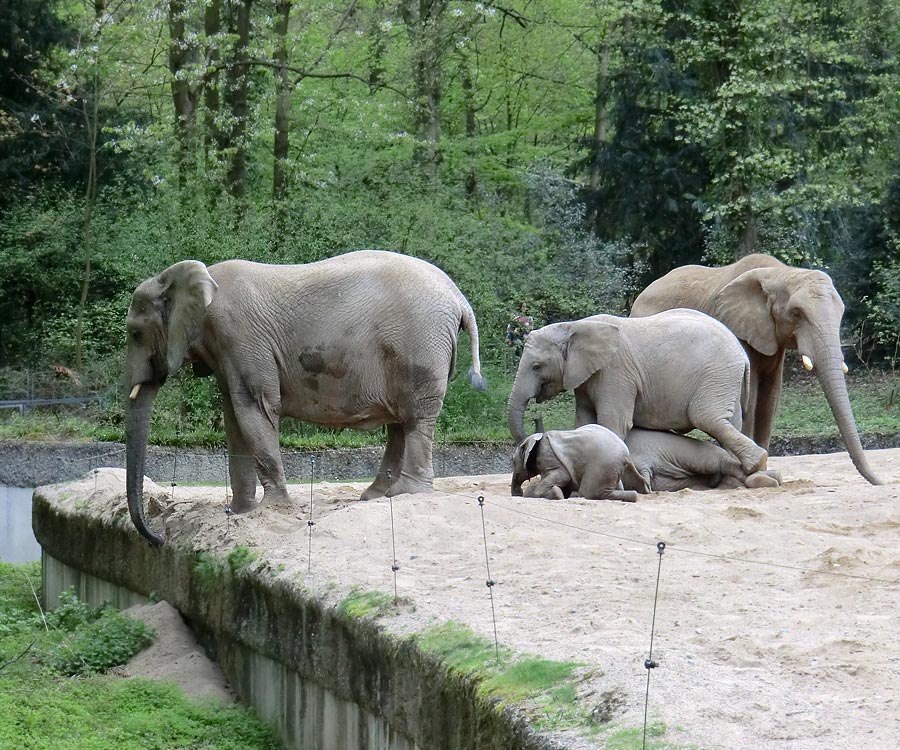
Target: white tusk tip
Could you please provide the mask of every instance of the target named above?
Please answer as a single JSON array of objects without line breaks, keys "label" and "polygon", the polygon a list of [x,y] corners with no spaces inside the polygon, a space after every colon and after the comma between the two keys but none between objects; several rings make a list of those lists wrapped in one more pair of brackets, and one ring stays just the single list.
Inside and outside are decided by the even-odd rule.
[{"label": "white tusk tip", "polygon": [[842,369],[845,374],[849,373],[849,369],[846,363],[847,362],[842,362]]},{"label": "white tusk tip", "polygon": [[801,359],[804,366],[806,370],[810,371],[814,369],[814,364],[810,357],[806,355],[802,355]]},{"label": "white tusk tip", "polygon": [[132,389],[129,395],[129,399],[133,400],[137,397],[141,388],[141,383],[137,383]]}]

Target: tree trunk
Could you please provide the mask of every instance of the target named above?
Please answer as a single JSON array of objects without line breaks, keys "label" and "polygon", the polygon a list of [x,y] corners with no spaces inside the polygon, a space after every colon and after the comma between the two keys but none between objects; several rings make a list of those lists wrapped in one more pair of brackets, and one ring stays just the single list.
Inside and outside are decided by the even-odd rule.
[{"label": "tree trunk", "polygon": [[276,20],[274,28],[275,38],[274,61],[276,65],[275,82],[275,93],[276,103],[274,126],[274,138],[273,155],[274,159],[273,176],[273,200],[277,203],[285,199],[288,185],[287,164],[289,153],[289,136],[292,87],[286,67],[288,63],[288,45],[287,34],[291,9],[291,0],[277,0],[275,7]]},{"label": "tree trunk", "polygon": [[611,37],[616,27],[611,24],[597,50],[597,71],[595,87],[594,108],[594,129],[591,150],[591,160],[589,170],[589,193],[593,200],[585,218],[586,225],[589,229],[593,229],[597,218],[598,208],[595,197],[599,191],[601,179],[600,158],[600,153],[608,138],[609,126],[609,113],[607,107],[608,98],[609,64]]},{"label": "tree trunk", "polygon": [[424,173],[430,177],[435,176],[441,159],[440,149],[441,123],[440,108],[442,92],[441,62],[442,52],[440,33],[442,17],[446,7],[446,0],[405,0],[401,10],[412,47],[412,74],[414,89],[413,119],[417,142],[414,157]]},{"label": "tree trunk", "polygon": [[[477,126],[473,84],[468,59],[462,59],[462,88],[465,111],[465,132],[467,143],[471,143],[476,134]],[[470,145],[466,150],[470,164],[466,170],[465,183],[466,195],[470,202],[474,201],[477,195],[477,178],[473,162],[475,157],[474,150]]]},{"label": "tree trunk", "polygon": [[230,194],[242,204],[246,194],[246,140],[248,109],[249,67],[247,63],[250,28],[250,13],[253,0],[239,0],[236,9],[232,8],[229,14],[229,33],[235,36],[234,48],[230,62],[226,69],[225,100],[229,108],[231,123],[227,144],[228,168],[226,179],[226,186]]},{"label": "tree trunk", "polygon": [[[221,105],[220,84],[221,77],[217,69],[220,60],[219,37],[221,30],[221,0],[207,0],[204,12],[205,51],[207,71],[205,75],[204,96],[204,159],[208,187],[217,184],[211,177],[218,163],[219,155],[225,147],[226,137],[220,122],[220,109]],[[217,191],[209,191],[211,197]]]},{"label": "tree trunk", "polygon": [[186,13],[184,0],[170,0],[168,7],[168,20],[170,35],[168,62],[171,79],[171,86],[175,115],[175,129],[178,146],[178,166],[179,188],[183,190],[188,184],[193,172],[193,136],[195,127],[196,91],[192,87],[187,75],[187,65],[196,60],[196,44],[188,40],[185,33],[186,26],[185,21]]}]

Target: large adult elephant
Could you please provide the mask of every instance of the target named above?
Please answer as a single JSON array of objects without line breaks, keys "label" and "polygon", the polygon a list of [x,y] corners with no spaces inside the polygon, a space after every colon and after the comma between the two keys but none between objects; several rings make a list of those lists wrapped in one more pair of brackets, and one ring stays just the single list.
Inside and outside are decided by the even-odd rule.
[{"label": "large adult elephant", "polygon": [[185,362],[192,362],[196,373],[216,376],[223,398],[234,512],[254,509],[257,475],[264,489],[263,502],[290,506],[279,447],[279,417],[290,416],[327,426],[370,429],[387,424],[387,445],[377,476],[361,498],[431,490],[433,480],[432,453],[433,431],[456,359],[458,331],[465,329],[470,336],[473,366],[469,373],[472,384],[483,390],[476,319],[466,298],[443,271],[425,261],[390,252],[360,251],[304,265],[275,266],[233,259],[207,267],[195,259],[177,263],[137,286],[128,312],[127,377],[131,390],[126,422],[128,507],[136,528],[154,545],[162,540],[145,522],[142,499],[143,473],[152,402],[162,383]]},{"label": "large adult elephant", "polygon": [[755,253],[729,265],[718,268],[690,265],[677,268],[648,286],[633,303],[631,316],[644,316],[675,308],[693,308],[713,316],[730,328],[746,348],[751,364],[750,392],[742,430],[758,444],[768,449],[781,392],[785,350],[798,350],[806,369],[815,370],[853,463],[861,475],[873,484],[880,484],[865,456],[850,405],[844,374],[846,370],[841,348],[840,328],[844,305],[829,276],[821,271],[790,267],[770,256]]},{"label": "large adult elephant", "polygon": [[645,318],[622,318],[609,315],[597,315],[577,321],[551,324],[528,334],[508,403],[508,427],[519,444],[525,439],[524,411],[531,398],[541,403],[566,390],[574,390],[576,406],[575,427],[593,423],[603,425],[624,441],[631,427],[686,432],[698,428],[716,439],[738,459],[746,475],[765,468],[767,453],[739,431],[750,362],[736,338],[723,324],[702,313],[687,309],[669,311]]}]

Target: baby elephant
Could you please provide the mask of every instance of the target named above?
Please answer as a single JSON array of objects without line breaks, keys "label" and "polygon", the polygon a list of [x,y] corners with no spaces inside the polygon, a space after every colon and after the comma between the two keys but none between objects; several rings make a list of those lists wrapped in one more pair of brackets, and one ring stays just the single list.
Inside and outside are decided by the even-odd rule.
[{"label": "baby elephant", "polygon": [[651,491],[633,464],[626,444],[607,428],[593,423],[571,430],[553,430],[528,436],[516,449],[513,459],[514,466],[511,485],[511,495],[523,496],[522,483],[540,474],[541,479],[525,488],[525,496],[560,499],[574,495],[594,499],[608,499],[634,503],[637,498],[636,490],[622,490],[622,480],[626,474],[629,478],[629,484],[645,492]]},{"label": "baby elephant", "polygon": [[774,487],[780,485],[780,477],[776,471],[760,471],[747,476],[737,458],[714,443],[670,432],[634,428],[627,434],[626,441],[634,466],[641,478],[638,482],[628,474],[622,476],[624,488],[644,492],[641,488],[649,485],[653,492],[676,491],[687,488],[698,490],[717,488],[733,488],[745,486],[749,488]]}]

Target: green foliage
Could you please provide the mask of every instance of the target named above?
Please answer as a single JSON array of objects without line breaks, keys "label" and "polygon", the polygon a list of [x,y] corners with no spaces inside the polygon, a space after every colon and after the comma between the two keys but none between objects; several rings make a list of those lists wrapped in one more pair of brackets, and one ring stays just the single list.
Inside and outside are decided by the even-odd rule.
[{"label": "green foliage", "polygon": [[41,659],[53,670],[67,676],[102,673],[111,668],[125,663],[139,651],[152,643],[155,634],[142,622],[128,617],[113,609],[102,609],[92,620],[73,629],[69,636],[47,650]]},{"label": "green foliage", "polygon": [[[18,566],[0,563],[0,665],[0,715],[0,747],[51,748],[58,750],[136,750],[195,747],[210,750],[277,750],[280,746],[273,732],[246,709],[190,700],[173,684],[116,678],[88,673],[83,667],[85,662],[99,667],[101,658],[124,659],[126,642],[138,635],[135,629],[118,621],[108,609],[92,610],[68,594],[63,597],[60,608],[47,613],[48,634],[28,581],[40,580],[39,564]],[[67,648],[82,655],[84,662],[72,659],[70,665],[84,675],[75,680],[42,666],[33,656],[64,655]]]},{"label": "green foliage", "polygon": [[508,649],[500,648],[498,662],[496,646],[459,623],[449,622],[432,627],[416,635],[415,640],[421,649],[435,656],[449,668],[477,679],[479,692],[484,696],[497,697],[504,701],[521,703],[534,719],[548,728],[562,729],[587,728],[589,722],[584,707],[578,703],[574,675],[581,665],[569,662],[559,662],[531,656],[515,657]]},{"label": "green foliage", "polygon": [[210,553],[205,551],[198,551],[195,555],[194,572],[197,580],[204,586],[210,586],[215,584],[221,580],[225,569],[223,563],[216,557]]},{"label": "green foliage", "polygon": [[355,589],[339,603],[337,609],[339,613],[351,618],[377,618],[389,613],[395,607],[393,597],[385,592],[373,591],[361,591]]},{"label": "green foliage", "polygon": [[258,558],[258,552],[250,550],[247,546],[238,546],[231,550],[227,556],[227,563],[232,574],[249,565]]}]

